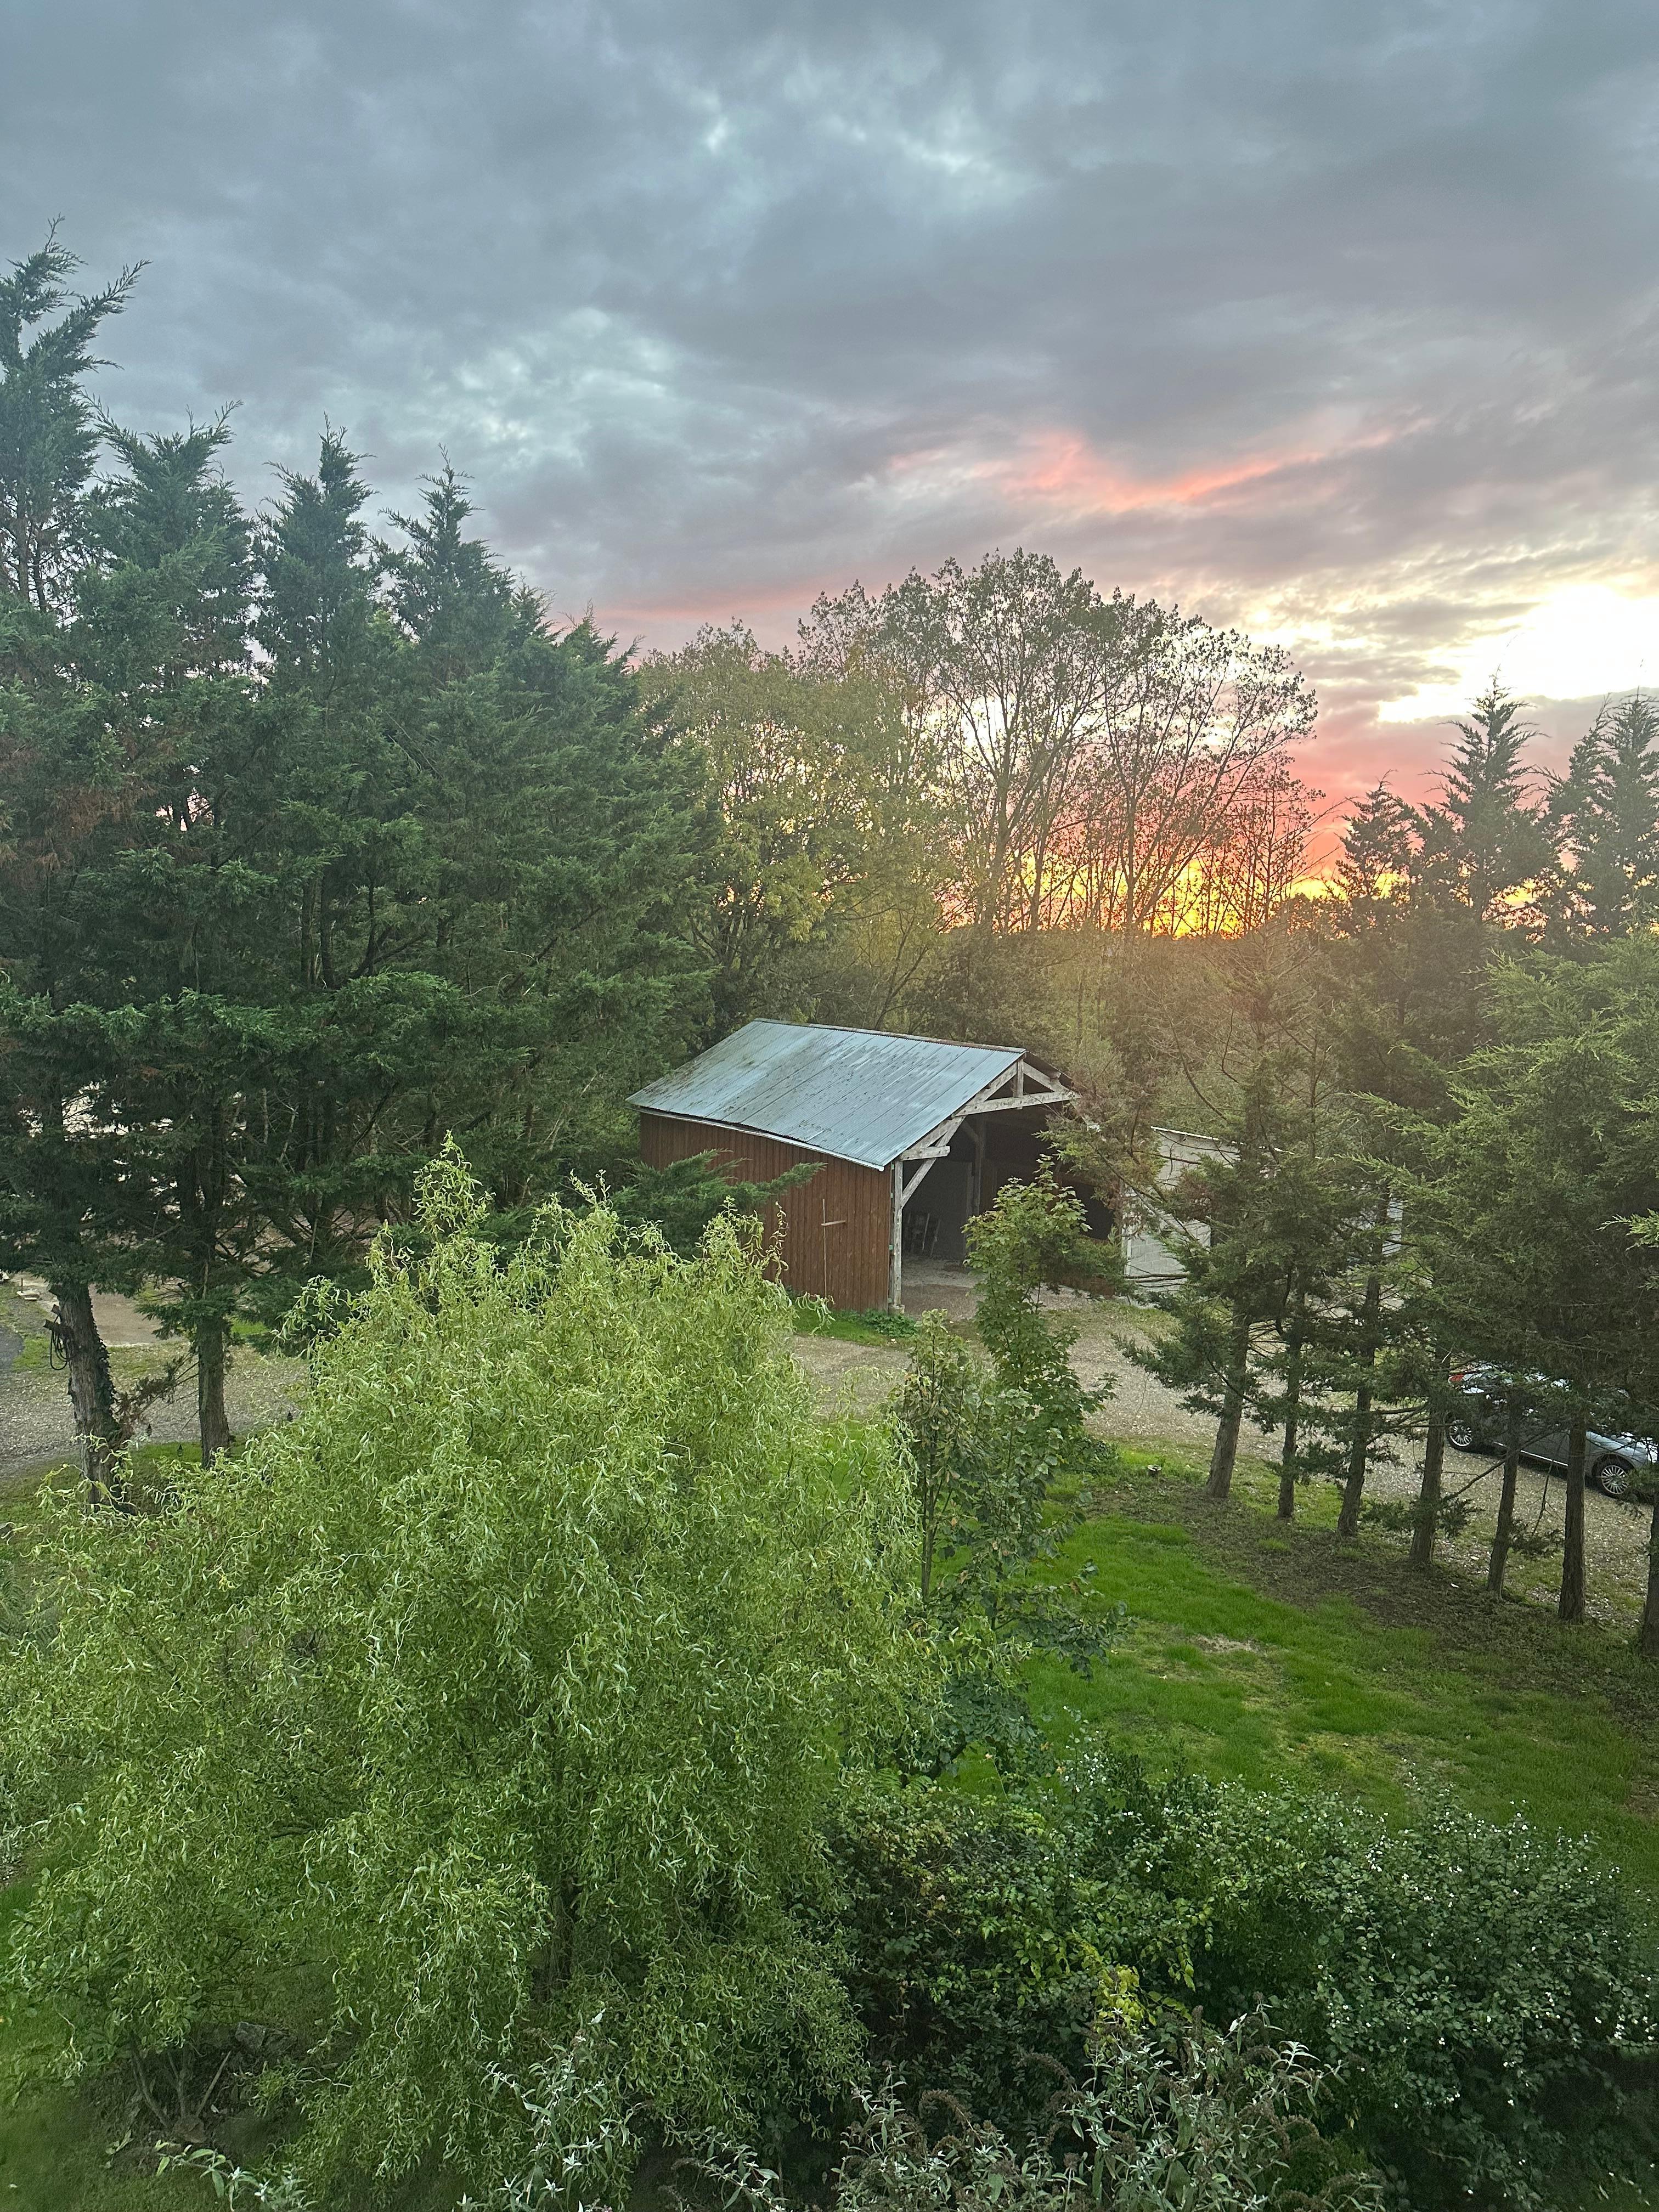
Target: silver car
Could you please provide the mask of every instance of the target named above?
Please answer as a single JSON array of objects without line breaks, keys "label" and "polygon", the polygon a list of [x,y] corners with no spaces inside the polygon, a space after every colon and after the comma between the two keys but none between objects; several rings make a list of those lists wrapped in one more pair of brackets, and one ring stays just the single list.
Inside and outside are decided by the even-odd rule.
[{"label": "silver car", "polygon": [[[1608,1426],[1589,1431],[1586,1462],[1588,1478],[1610,1497],[1624,1497],[1639,1482],[1644,1490],[1650,1489],[1659,1455],[1655,1438],[1612,1425],[1620,1417],[1637,1417],[1633,1405],[1603,1407]],[[1501,1450],[1506,1417],[1506,1378],[1491,1367],[1471,1365],[1454,1373],[1451,1379],[1461,1395],[1446,1422],[1446,1440],[1459,1450]],[[1527,1377],[1538,1403],[1528,1406],[1522,1426],[1522,1457],[1553,1471],[1565,1470],[1569,1434],[1559,1407],[1566,1387],[1547,1377]]]}]

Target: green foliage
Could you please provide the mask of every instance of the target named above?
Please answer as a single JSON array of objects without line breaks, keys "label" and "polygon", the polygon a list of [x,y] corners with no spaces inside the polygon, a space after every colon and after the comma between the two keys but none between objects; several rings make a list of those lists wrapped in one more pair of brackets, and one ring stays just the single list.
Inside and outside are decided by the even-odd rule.
[{"label": "green foliage", "polygon": [[138,272],[130,270],[99,295],[71,299],[66,287],[78,264],[51,234],[43,246],[17,264],[0,283],[0,666],[10,645],[5,601],[46,616],[62,595],[79,550],[85,516],[85,495],[100,441],[94,410],[83,382],[99,363],[92,352],[101,325],[121,308]]},{"label": "green foliage", "polygon": [[475,2187],[509,2176],[532,2147],[537,2073],[599,2014],[617,2109],[637,2100],[680,2124],[757,2124],[839,2086],[853,2057],[852,2027],[825,1954],[794,1935],[784,1904],[811,1884],[817,1825],[842,1767],[892,1734],[926,1684],[896,1587],[910,1553],[908,1509],[879,1434],[817,1428],[787,1352],[788,1304],[763,1277],[740,1224],[722,1217],[694,1261],[624,1233],[605,1211],[546,1216],[538,1237],[505,1264],[476,1236],[480,1200],[453,1162],[426,1182],[427,1257],[408,1266],[379,1246],[370,1287],[317,1353],[314,1389],[297,1419],[211,1469],[178,1468],[176,1507],[151,1518],[52,1516],[37,1548],[33,1613],[3,1662],[0,1778],[34,1885],[10,1943],[9,1990],[66,2022],[62,2069],[80,2075],[132,2051],[149,2070],[238,2021],[278,2031],[260,2094],[293,2117],[301,2177],[354,2201],[434,2160]]},{"label": "green foliage", "polygon": [[1536,734],[1521,720],[1522,702],[1508,696],[1496,679],[1455,726],[1458,734],[1443,781],[1443,801],[1421,811],[1418,866],[1431,896],[1464,906],[1480,919],[1515,921],[1522,903],[1534,899],[1555,857],[1547,808],[1530,787],[1523,754],[1528,739]]},{"label": "green foliage", "polygon": [[817,1171],[815,1164],[802,1163],[769,1181],[758,1183],[729,1180],[712,1164],[717,1156],[712,1150],[659,1168],[643,1164],[608,1200],[618,1219],[628,1225],[655,1227],[671,1249],[688,1258],[696,1251],[713,1221],[723,1212],[763,1217],[785,1192],[808,1180]]},{"label": "green foliage", "polygon": [[794,653],[764,652],[744,626],[704,629],[678,654],[647,658],[639,676],[680,743],[704,762],[719,819],[710,855],[714,880],[692,927],[709,969],[716,1022],[722,1029],[760,1011],[883,1026],[933,952],[939,929],[939,895],[950,869],[933,773],[938,748],[904,726],[891,684],[866,656],[834,650],[822,634]]},{"label": "green foliage", "polygon": [[1042,1449],[1056,1474],[1065,1466],[1079,1471],[1091,1458],[1083,1427],[1085,1414],[1109,1395],[1109,1386],[1086,1391],[1078,1379],[1070,1356],[1077,1328],[1043,1310],[1036,1294],[1042,1289],[1078,1285],[1096,1291],[1115,1286],[1113,1261],[1087,1235],[1085,1208],[1074,1194],[1059,1185],[1051,1164],[1044,1161],[1030,1183],[1012,1180],[1002,1186],[992,1207],[973,1218],[968,1228],[968,1255],[980,1279],[977,1323],[1001,1390],[1025,1397],[1047,1440]]},{"label": "green foliage", "polygon": [[[515,1225],[570,1176],[607,1173],[633,1147],[626,1093],[684,1047],[706,994],[684,926],[707,837],[701,767],[650,722],[624,661],[585,623],[556,636],[543,610],[467,532],[470,501],[451,470],[430,482],[398,546],[374,545],[361,518],[371,494],[342,435],[325,434],[314,476],[286,473],[276,508],[256,526],[221,473],[228,422],[148,438],[97,421],[84,388],[93,333],[124,296],[126,279],[27,344],[24,332],[61,303],[66,258],[49,246],[0,290],[0,770],[9,799],[0,897],[9,975],[0,1029],[0,1257],[45,1273],[64,1311],[87,1288],[149,1285],[161,1324],[191,1342],[204,1449],[224,1445],[223,1370],[239,1324],[279,1320],[300,1281],[318,1272],[356,1280],[374,1225],[407,1212],[414,1177],[450,1127],[463,1127],[495,1208]],[[110,1382],[88,1310],[70,1349],[82,1429],[112,1434]]]},{"label": "green foliage", "polygon": [[830,1838],[840,1882],[835,1923],[847,1945],[846,1982],[874,2055],[913,2082],[948,2093],[1003,2125],[1033,2128],[1050,2087],[1026,2062],[1037,2052],[1073,2069],[1084,2063],[1090,2029],[1114,1991],[1115,1953],[1100,1948],[1089,1893],[1074,1856],[1066,1851],[1040,1807],[1014,1797],[988,1805],[954,1790],[914,1784],[897,1792],[864,1791],[838,1810]]},{"label": "green foliage", "polygon": [[1053,1559],[1072,1525],[1053,1503],[1059,1480],[1086,1464],[1098,1473],[1110,1455],[1081,1429],[1082,1393],[1054,1389],[1045,1366],[1036,1378],[1050,1389],[1045,1403],[989,1369],[936,1312],[922,1316],[907,1373],[893,1410],[893,1425],[910,1482],[920,1537],[917,1597],[941,1643],[948,1667],[943,1705],[911,1731],[904,1757],[924,1771],[937,1772],[977,1744],[1005,1767],[1021,1765],[1041,1744],[1015,1671],[1018,1660],[1035,1650],[1060,1659],[1085,1678],[1121,1632],[1121,1619],[1083,1606],[1081,1588],[1031,1571]]},{"label": "green foliage", "polygon": [[1189,1779],[1156,1788],[1131,1762],[1084,1763],[1049,1795],[989,1804],[920,1789],[866,1802],[836,1835],[854,1955],[851,1984],[876,2046],[916,2080],[936,2080],[1011,2125],[1032,2124],[1032,2089],[1018,2057],[1031,2048],[1073,2069],[1084,2061],[1097,2010],[1124,1967],[1151,1993],[1184,1994],[1224,2019],[1259,2002],[1332,2073],[1321,2091],[1321,2112],[1401,2176],[1413,2206],[1476,2200],[1532,2205],[1570,2151],[1594,2172],[1631,2153],[1622,2081],[1656,2027],[1644,1954],[1612,1879],[1577,1845],[1442,1807],[1397,1828],[1330,1797],[1262,1795]]},{"label": "green foliage", "polygon": [[[1049,2100],[1050,2130],[1040,2142],[1022,2148],[951,2099],[924,2094],[916,2116],[906,2108],[894,2081],[860,2097],[828,2201],[836,2212],[1080,2212],[1087,2205],[1138,2212],[1359,2212],[1381,2202],[1376,2186],[1321,2141],[1312,2116],[1325,2076],[1304,2050],[1275,2040],[1261,2016],[1239,2020],[1226,2034],[1175,2012],[1149,2028],[1132,2001],[1123,2014],[1103,2025],[1083,2078],[1063,2077]],[[781,2179],[748,2149],[708,2143],[693,2163],[725,2205],[754,2212],[785,2212]]]},{"label": "green foliage", "polygon": [[1573,750],[1566,775],[1551,793],[1551,816],[1571,852],[1575,866],[1557,886],[1558,904],[1571,931],[1602,938],[1630,934],[1659,919],[1659,716],[1650,699],[1637,692],[1610,712],[1604,708]]}]

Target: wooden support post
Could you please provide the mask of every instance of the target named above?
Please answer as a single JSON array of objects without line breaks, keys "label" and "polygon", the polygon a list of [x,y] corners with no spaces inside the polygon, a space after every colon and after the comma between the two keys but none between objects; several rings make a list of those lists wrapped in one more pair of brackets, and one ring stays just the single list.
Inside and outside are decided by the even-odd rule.
[{"label": "wooden support post", "polygon": [[902,1215],[905,1163],[899,1159],[891,1167],[891,1196],[890,1248],[889,1308],[896,1312],[902,1310]]},{"label": "wooden support post", "polygon": [[975,1118],[969,1124],[975,1151],[970,1191],[969,1218],[982,1212],[984,1205],[984,1176],[987,1145],[985,1127],[981,1119]]}]

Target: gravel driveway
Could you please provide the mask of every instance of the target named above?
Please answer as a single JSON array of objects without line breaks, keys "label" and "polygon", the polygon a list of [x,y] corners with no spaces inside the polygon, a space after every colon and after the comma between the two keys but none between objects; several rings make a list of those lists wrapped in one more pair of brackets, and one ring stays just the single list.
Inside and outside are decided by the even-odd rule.
[{"label": "gravel driveway", "polygon": [[[76,1441],[64,1375],[46,1364],[44,1304],[13,1283],[0,1296],[0,1480],[76,1455]],[[227,1402],[233,1427],[239,1433],[283,1418],[296,1403],[304,1381],[303,1364],[244,1352],[234,1356],[227,1386]],[[163,1366],[173,1349],[158,1342],[153,1325],[126,1300],[99,1297],[96,1308],[118,1388]],[[193,1443],[197,1431],[193,1385],[187,1376],[173,1397],[153,1405],[142,1441]]]},{"label": "gravel driveway", "polygon": [[[1125,1341],[1146,1340],[1164,1324],[1158,1312],[1120,1304],[1103,1304],[1063,1292],[1044,1301],[1069,1311],[1080,1326],[1074,1360],[1081,1379],[1091,1385],[1110,1379],[1113,1393],[1094,1424],[1101,1434],[1138,1445],[1169,1445],[1189,1459],[1206,1460],[1215,1435],[1213,1418],[1186,1410],[1177,1397],[1127,1356]],[[1640,1607],[1645,1585],[1649,1516],[1645,1508],[1610,1498],[1591,1487],[1586,1498],[1587,1610],[1598,1620],[1624,1620]],[[866,1346],[805,1337],[796,1340],[796,1358],[812,1380],[821,1408],[868,1412],[885,1400],[904,1370],[902,1346]],[[1517,1489],[1517,1525],[1557,1539],[1557,1549],[1540,1558],[1511,1558],[1508,1587],[1539,1603],[1554,1603],[1564,1515],[1564,1481],[1523,1466]],[[1490,1456],[1447,1451],[1444,1477],[1447,1494],[1466,1493],[1474,1513],[1461,1540],[1443,1546],[1443,1556],[1462,1572],[1484,1580],[1497,1507],[1500,1474]],[[975,1303],[973,1282],[963,1269],[934,1266],[909,1271],[904,1304],[913,1313],[936,1308],[960,1323],[971,1320]],[[1374,1466],[1366,1483],[1369,1498],[1415,1499],[1420,1462],[1407,1448],[1405,1456]],[[1241,1450],[1270,1462],[1277,1450],[1276,1438],[1247,1428]]]}]

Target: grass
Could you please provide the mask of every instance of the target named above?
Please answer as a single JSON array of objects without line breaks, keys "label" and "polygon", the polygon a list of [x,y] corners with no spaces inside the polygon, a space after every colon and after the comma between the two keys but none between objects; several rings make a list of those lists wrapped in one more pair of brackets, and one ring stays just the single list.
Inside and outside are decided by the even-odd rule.
[{"label": "grass", "polygon": [[1246,1498],[1218,1510],[1201,1497],[1193,1469],[1165,1453],[1157,1478],[1135,1469],[1064,1547],[1054,1571],[1079,1580],[1098,1605],[1125,1604],[1133,1621],[1125,1645],[1087,1682],[1055,1663],[1032,1667],[1037,1708],[1058,1743],[1080,1750],[1097,1731],[1139,1751],[1157,1771],[1182,1765],[1261,1789],[1286,1782],[1337,1790],[1395,1816],[1408,1816],[1427,1791],[1448,1791],[1471,1809],[1498,1821],[1519,1813],[1538,1826],[1589,1835],[1659,1914],[1659,1832],[1649,1814],[1659,1796],[1659,1732],[1650,1720],[1650,1675],[1620,1642],[1595,1627],[1565,1629],[1537,1610],[1511,1604],[1496,1608],[1448,1574],[1419,1578],[1378,1539],[1344,1547],[1320,1527],[1282,1528]]},{"label": "grass", "polygon": [[817,1300],[801,1300],[796,1304],[794,1326],[797,1334],[824,1336],[836,1340],[870,1345],[883,1345],[908,1340],[916,1335],[916,1323],[908,1314],[886,1308],[874,1308],[855,1312],[830,1308]]}]

